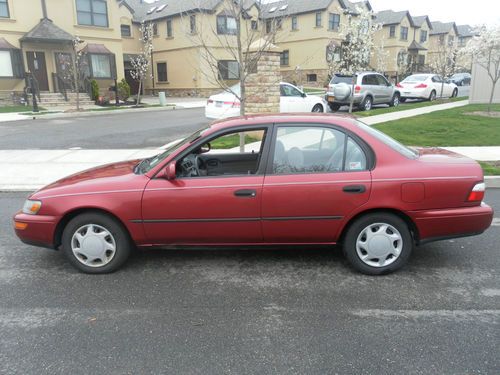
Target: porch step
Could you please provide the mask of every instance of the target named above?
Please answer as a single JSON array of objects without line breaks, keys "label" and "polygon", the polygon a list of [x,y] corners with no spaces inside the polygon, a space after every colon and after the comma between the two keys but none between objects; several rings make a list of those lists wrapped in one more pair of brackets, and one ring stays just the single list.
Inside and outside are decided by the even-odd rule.
[{"label": "porch step", "polygon": [[[77,94],[73,92],[68,92],[67,95],[68,101],[65,100],[63,95],[60,93],[40,92],[40,100],[39,102],[41,106],[49,107],[54,106],[72,106],[76,105],[76,100]],[[80,105],[91,105],[96,104],[90,98],[88,94],[84,93],[80,93],[79,97],[79,101]]]}]

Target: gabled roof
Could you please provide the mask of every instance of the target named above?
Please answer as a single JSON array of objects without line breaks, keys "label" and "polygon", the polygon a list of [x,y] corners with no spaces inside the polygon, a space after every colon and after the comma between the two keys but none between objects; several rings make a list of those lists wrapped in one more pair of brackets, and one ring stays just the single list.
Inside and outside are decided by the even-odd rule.
[{"label": "gabled roof", "polygon": [[73,36],[69,33],[54,24],[51,20],[47,18],[43,18],[38,24],[21,38],[20,37],[20,41],[25,42],[38,42],[61,43],[71,43],[73,40]]},{"label": "gabled roof", "polygon": [[422,27],[423,24],[426,23],[431,31],[432,29],[432,24],[428,16],[424,15],[425,16],[412,16],[415,27]]},{"label": "gabled roof", "polygon": [[401,23],[405,17],[408,17],[411,26],[414,26],[413,19],[408,11],[398,11],[388,10],[384,10],[379,12],[375,14],[376,22],[381,23],[383,26],[388,25],[392,25]]},{"label": "gabled roof", "polygon": [[408,50],[426,50],[428,49],[424,47],[419,43],[414,40],[413,40],[409,47],[408,46]]},{"label": "gabled roof", "polygon": [[443,22],[436,21],[435,22],[431,22],[432,26],[432,30],[430,31],[430,35],[446,34],[452,31],[453,30],[455,30],[455,33],[458,34],[458,31],[455,22],[441,23]]},{"label": "gabled roof", "polygon": [[[264,19],[308,13],[326,10],[334,0],[279,0],[279,1],[263,4],[261,4],[261,13],[260,17]],[[349,0],[337,0],[346,13],[357,14],[357,7],[364,6],[369,10],[372,10],[371,4],[367,0],[363,1],[353,2]]]},{"label": "gabled roof", "polygon": [[461,37],[472,37],[476,35],[476,33],[473,28],[469,25],[457,25],[456,27],[458,31],[458,35]]},{"label": "gabled roof", "polygon": [[89,43],[85,46],[84,51],[91,54],[113,54],[106,46],[102,44],[97,44]]}]

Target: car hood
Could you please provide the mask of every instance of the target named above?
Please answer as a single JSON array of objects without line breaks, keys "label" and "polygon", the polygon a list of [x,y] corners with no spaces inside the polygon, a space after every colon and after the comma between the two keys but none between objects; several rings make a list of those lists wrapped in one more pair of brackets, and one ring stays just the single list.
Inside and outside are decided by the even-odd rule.
[{"label": "car hood", "polygon": [[56,194],[86,193],[121,189],[132,181],[139,177],[148,178],[144,176],[134,174],[134,168],[140,160],[131,160],[104,165],[86,170],[63,178],[48,185],[35,192],[31,197],[36,198],[41,198]]}]

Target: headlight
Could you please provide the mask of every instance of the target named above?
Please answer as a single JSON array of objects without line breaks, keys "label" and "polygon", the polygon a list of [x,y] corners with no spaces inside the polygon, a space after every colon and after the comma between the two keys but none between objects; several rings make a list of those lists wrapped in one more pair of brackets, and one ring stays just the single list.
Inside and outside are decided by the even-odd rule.
[{"label": "headlight", "polygon": [[41,201],[33,200],[26,200],[23,207],[22,212],[26,214],[30,214],[33,215],[37,214],[41,207],[42,203]]}]

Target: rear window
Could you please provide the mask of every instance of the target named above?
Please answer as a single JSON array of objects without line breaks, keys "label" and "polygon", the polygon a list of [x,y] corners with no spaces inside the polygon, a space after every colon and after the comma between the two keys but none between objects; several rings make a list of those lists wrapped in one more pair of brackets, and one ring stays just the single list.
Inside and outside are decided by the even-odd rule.
[{"label": "rear window", "polygon": [[410,159],[416,159],[418,155],[418,152],[400,143],[392,138],[386,134],[378,130],[363,123],[358,121],[357,123],[359,127],[363,129],[367,133],[374,137],[394,150],[404,156]]},{"label": "rear window", "polygon": [[344,75],[334,75],[331,80],[330,84],[337,84],[342,83],[351,84],[352,82],[352,76]]},{"label": "rear window", "polygon": [[426,75],[411,75],[403,80],[402,82],[420,82],[424,81],[429,77]]}]

